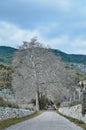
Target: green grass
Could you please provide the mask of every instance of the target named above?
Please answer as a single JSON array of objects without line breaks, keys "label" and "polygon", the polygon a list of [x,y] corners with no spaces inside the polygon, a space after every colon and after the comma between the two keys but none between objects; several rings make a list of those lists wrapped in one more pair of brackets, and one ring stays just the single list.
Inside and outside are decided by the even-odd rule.
[{"label": "green grass", "polygon": [[86,124],[82,121],[68,116],[64,115],[59,112],[56,112],[66,118],[72,122],[83,128],[85,130],[86,130]]},{"label": "green grass", "polygon": [[40,112],[36,112],[33,114],[29,115],[25,117],[19,118],[15,118],[9,119],[2,121],[0,121],[0,130],[2,130],[9,127],[10,126],[18,123],[24,121],[35,117],[43,113],[43,111],[38,111]]}]

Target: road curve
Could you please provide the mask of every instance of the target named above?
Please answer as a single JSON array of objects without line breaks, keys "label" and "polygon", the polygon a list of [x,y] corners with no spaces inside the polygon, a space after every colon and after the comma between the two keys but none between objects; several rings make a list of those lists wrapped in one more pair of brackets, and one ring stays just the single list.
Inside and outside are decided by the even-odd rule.
[{"label": "road curve", "polygon": [[73,123],[61,116],[55,112],[51,111],[46,111],[48,112],[45,112],[39,116],[32,119],[30,119],[21,123],[19,123],[10,127],[4,130],[83,130],[83,129]]}]

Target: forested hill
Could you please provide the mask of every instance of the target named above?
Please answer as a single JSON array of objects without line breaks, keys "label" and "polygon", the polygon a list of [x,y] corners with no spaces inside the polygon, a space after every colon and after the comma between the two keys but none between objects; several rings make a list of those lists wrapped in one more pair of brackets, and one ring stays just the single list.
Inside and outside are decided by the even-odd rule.
[{"label": "forested hill", "polygon": [[86,55],[74,54],[68,54],[63,52],[59,50],[54,50],[56,49],[52,50],[55,54],[55,55],[60,56],[62,60],[66,62],[79,63],[84,63],[82,64],[86,63]]},{"label": "forested hill", "polygon": [[[62,52],[63,51],[53,49],[52,51],[56,54],[54,55],[60,56],[62,60],[66,62],[79,63],[86,63],[86,55],[80,55],[76,54],[78,55],[73,54],[69,54]],[[0,63],[7,64],[11,64],[12,59],[13,55],[17,49],[11,47],[5,46],[0,46]]]},{"label": "forested hill", "polygon": [[11,47],[5,46],[0,46],[0,63],[7,64],[11,64],[11,63],[13,56],[14,53],[17,49]]}]

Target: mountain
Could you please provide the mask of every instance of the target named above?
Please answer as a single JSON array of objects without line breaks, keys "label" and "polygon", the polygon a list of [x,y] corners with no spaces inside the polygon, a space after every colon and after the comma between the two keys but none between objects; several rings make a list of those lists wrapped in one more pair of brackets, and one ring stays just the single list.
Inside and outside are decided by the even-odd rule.
[{"label": "mountain", "polygon": [[52,50],[55,54],[55,55],[60,56],[62,60],[66,62],[77,63],[84,63],[82,64],[86,63],[86,55],[74,54],[68,54],[63,52],[59,50],[54,50],[56,49]]},{"label": "mountain", "polygon": [[[56,54],[54,55],[61,57],[61,59],[65,62],[76,63],[80,63],[85,64],[86,62],[86,55],[74,54],[68,54],[63,52],[59,50],[53,49],[50,50],[52,51]],[[7,64],[11,64],[12,59],[14,54],[17,50],[17,49],[11,47],[5,46],[0,46],[0,63]]]},{"label": "mountain", "polygon": [[11,64],[11,63],[13,56],[14,53],[17,49],[11,47],[5,46],[0,46],[0,63],[3,64]]}]

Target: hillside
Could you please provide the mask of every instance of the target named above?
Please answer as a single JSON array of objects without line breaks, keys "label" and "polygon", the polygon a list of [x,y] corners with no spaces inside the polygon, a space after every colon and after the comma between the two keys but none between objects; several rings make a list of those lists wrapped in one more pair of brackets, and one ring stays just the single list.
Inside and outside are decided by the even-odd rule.
[{"label": "hillside", "polygon": [[11,64],[11,63],[13,56],[14,53],[17,49],[11,47],[1,46],[0,47],[0,63],[5,64]]},{"label": "hillside", "polygon": [[86,63],[86,55],[74,54],[68,54],[63,52],[59,50],[54,50],[56,49],[52,50],[55,54],[56,55],[61,57],[63,61],[67,62],[76,63],[84,63],[82,64]]},{"label": "hillside", "polygon": [[[66,62],[77,63],[81,63],[85,64],[86,62],[86,55],[82,55],[76,54],[78,55],[74,54],[68,54],[63,52],[59,50],[54,50],[56,49],[52,50],[54,52],[56,56],[60,56],[63,61]],[[11,60],[12,62],[13,55],[17,49],[10,47],[4,46],[0,46],[0,63],[7,64],[11,64]]]}]

